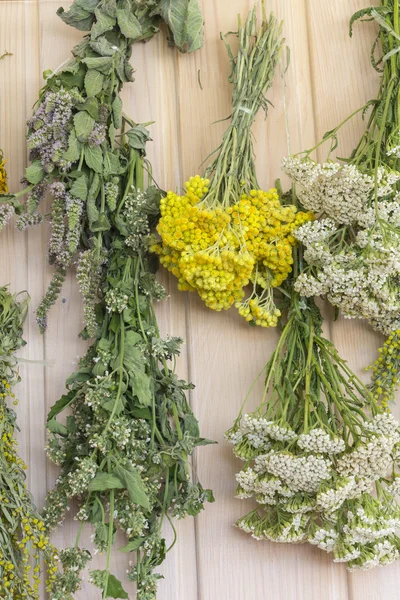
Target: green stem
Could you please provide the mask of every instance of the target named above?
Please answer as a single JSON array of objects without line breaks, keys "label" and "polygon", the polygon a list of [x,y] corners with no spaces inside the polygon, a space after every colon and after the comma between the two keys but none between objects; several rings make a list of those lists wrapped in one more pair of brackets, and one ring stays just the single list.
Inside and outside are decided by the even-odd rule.
[{"label": "green stem", "polygon": [[109,521],[108,538],[107,552],[106,565],[106,572],[103,593],[102,598],[104,600],[109,597],[108,592],[108,583],[110,572],[111,558],[112,542],[113,538],[114,520],[114,509],[115,493],[113,489],[110,492]]}]

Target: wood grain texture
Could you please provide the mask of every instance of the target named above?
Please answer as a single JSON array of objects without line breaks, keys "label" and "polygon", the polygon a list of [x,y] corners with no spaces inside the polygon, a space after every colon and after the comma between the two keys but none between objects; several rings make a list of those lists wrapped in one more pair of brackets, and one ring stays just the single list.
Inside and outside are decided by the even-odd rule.
[{"label": "wood grain texture", "polygon": [[[234,499],[234,475],[240,465],[222,436],[236,416],[244,396],[276,344],[277,332],[249,329],[234,310],[219,314],[208,311],[194,294],[177,293],[175,279],[164,273],[159,274],[171,297],[157,306],[162,332],[182,336],[187,340],[178,367],[179,374],[197,384],[189,399],[200,421],[203,435],[218,441],[217,445],[198,450],[192,468],[204,485],[213,488],[217,499],[195,520],[188,519],[178,524],[178,541],[162,569],[165,579],[160,585],[159,600],[368,600],[396,600],[400,563],[368,573],[349,575],[342,566],[334,565],[327,554],[307,546],[288,546],[254,541],[232,525],[252,504]],[[235,30],[237,13],[245,14],[252,4],[252,0],[202,0],[206,24],[206,46],[194,55],[183,57],[168,47],[162,34],[148,44],[134,47],[132,62],[137,72],[136,83],[123,89],[125,111],[138,121],[154,121],[149,155],[157,182],[164,188],[179,189],[188,177],[199,172],[202,161],[218,145],[225,123],[211,124],[230,115],[230,93],[226,52],[219,38],[220,31]],[[348,22],[352,13],[367,4],[366,0],[269,0],[268,5],[285,23],[284,32],[291,50],[291,66],[286,79],[291,150],[295,152],[313,145],[322,135],[377,92],[377,78],[368,60],[375,27],[370,24],[357,24],[353,40],[348,39]],[[64,383],[85,347],[77,336],[82,324],[82,307],[73,275],[69,276],[64,286],[61,300],[52,311],[49,329],[43,338],[37,331],[33,312],[52,274],[46,262],[47,231],[43,227],[23,234],[8,226],[0,235],[0,284],[9,283],[13,291],[28,289],[32,297],[25,335],[29,343],[20,355],[41,362],[20,364],[23,381],[17,391],[21,401],[18,409],[21,453],[29,465],[28,483],[40,507],[58,472],[44,456],[46,411],[64,390]],[[42,71],[59,66],[69,55],[70,49],[82,35],[62,23],[55,13],[59,5],[69,6],[67,0],[0,0],[0,49],[7,49],[15,55],[0,63],[0,144],[9,160],[10,189],[17,190],[26,163],[25,124],[42,83]],[[260,115],[255,128],[257,164],[260,184],[269,189],[280,174],[280,160],[287,152],[282,78],[278,75],[269,98],[273,102],[266,122]],[[362,322],[328,319],[325,329],[358,374],[373,360],[381,339]],[[362,130],[362,122],[357,118],[343,130],[339,154],[350,153]],[[61,546],[73,543],[77,528],[72,516],[54,536],[54,542]],[[127,569],[127,557],[113,555],[113,570],[122,577]],[[98,600],[97,591],[86,582],[77,600]],[[260,380],[249,402],[257,404],[262,384]],[[91,549],[89,528],[82,538]],[[133,599],[135,590],[126,586]],[[324,159],[324,148],[317,155]]]}]

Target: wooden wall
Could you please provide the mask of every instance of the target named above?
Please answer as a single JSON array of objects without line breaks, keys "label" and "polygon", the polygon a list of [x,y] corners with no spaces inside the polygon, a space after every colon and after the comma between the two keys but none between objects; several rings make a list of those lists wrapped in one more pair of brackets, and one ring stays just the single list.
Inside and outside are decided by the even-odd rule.
[{"label": "wooden wall", "polygon": [[[187,341],[178,372],[197,384],[190,397],[204,435],[220,443],[200,450],[195,457],[194,469],[205,486],[213,488],[217,501],[197,518],[178,523],[179,540],[163,568],[165,579],[160,586],[159,600],[395,600],[398,596],[396,579],[400,577],[400,563],[366,573],[348,574],[343,566],[333,564],[330,556],[310,546],[288,546],[256,541],[233,527],[233,523],[252,503],[233,499],[238,462],[222,436],[237,414],[244,395],[272,351],[277,339],[275,331],[249,329],[235,311],[219,314],[208,311],[195,295],[177,293],[175,279],[161,273],[171,298],[158,307],[162,331],[183,336]],[[155,120],[150,154],[155,176],[162,187],[176,189],[191,175],[196,174],[203,159],[217,146],[225,124],[211,124],[229,114],[230,89],[227,83],[228,65],[219,32],[235,29],[237,12],[245,14],[252,4],[251,0],[202,0],[207,30],[205,48],[194,55],[182,57],[168,47],[162,34],[147,45],[135,47],[132,62],[137,71],[136,82],[124,90],[125,111],[140,122]],[[285,34],[291,49],[291,65],[287,80],[287,98],[292,152],[309,147],[327,131],[376,93],[378,81],[368,59],[374,32],[373,24],[357,25],[353,40],[348,38],[348,22],[352,13],[369,3],[365,0],[270,0],[266,3],[285,21]],[[12,291],[27,289],[33,298],[26,326],[27,346],[22,356],[40,362],[20,365],[23,381],[19,386],[20,451],[29,465],[28,483],[40,507],[57,474],[45,456],[45,417],[49,406],[58,398],[84,347],[77,337],[82,321],[82,307],[73,274],[63,288],[62,299],[52,311],[49,328],[44,338],[37,332],[33,312],[50,279],[51,269],[46,262],[47,230],[43,227],[23,234],[8,226],[0,235],[0,284],[10,283]],[[0,63],[0,145],[7,155],[11,190],[17,190],[26,163],[25,124],[42,82],[42,72],[63,62],[81,35],[61,22],[55,10],[67,0],[0,0],[0,50],[6,49],[14,55]],[[280,174],[280,160],[287,152],[282,82],[279,76],[269,97],[273,104],[267,121],[260,118],[255,129],[258,171],[261,184],[268,188]],[[358,374],[372,361],[381,339],[363,323],[332,319],[328,308],[326,330]],[[349,152],[360,134],[362,123],[356,119],[342,132],[340,154]],[[73,543],[77,524],[70,518],[54,537],[55,544],[66,545]],[[113,569],[123,577],[127,564],[126,555],[114,556]],[[87,583],[77,599],[95,600],[99,594]],[[85,542],[90,549],[90,531],[85,532]],[[251,402],[257,403],[259,390],[255,389]],[[203,89],[198,84],[199,70]]]}]

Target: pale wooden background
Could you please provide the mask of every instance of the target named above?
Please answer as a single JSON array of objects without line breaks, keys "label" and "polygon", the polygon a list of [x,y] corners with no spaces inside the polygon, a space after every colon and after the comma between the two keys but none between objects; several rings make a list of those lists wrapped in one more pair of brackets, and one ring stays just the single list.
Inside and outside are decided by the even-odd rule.
[{"label": "pale wooden background", "polygon": [[[166,578],[160,585],[160,600],[396,600],[400,563],[367,573],[348,574],[342,566],[333,564],[329,555],[309,546],[289,546],[255,541],[231,525],[252,503],[233,499],[235,473],[240,466],[222,435],[235,418],[244,395],[276,344],[276,332],[250,329],[234,311],[220,314],[207,310],[196,296],[176,292],[176,281],[162,273],[171,299],[158,307],[163,331],[183,336],[187,342],[178,370],[197,384],[190,397],[205,436],[218,440],[219,445],[199,450],[194,467],[203,484],[214,489],[217,501],[197,518],[179,523],[179,540],[162,570]],[[155,120],[150,156],[160,186],[176,188],[189,176],[197,173],[202,160],[218,144],[224,125],[211,123],[229,114],[230,92],[226,79],[228,64],[218,32],[235,29],[237,12],[246,13],[252,2],[248,0],[203,0],[206,29],[206,48],[192,56],[181,56],[167,47],[162,35],[147,45],[134,48],[133,63],[137,71],[136,83],[125,88],[125,111],[138,121]],[[375,29],[373,25],[357,25],[353,41],[348,38],[348,21],[353,12],[367,5],[369,0],[269,0],[268,4],[285,22],[285,33],[291,49],[291,66],[287,80],[292,151],[308,148],[326,132],[377,92],[377,77],[369,63],[369,53]],[[53,361],[52,366],[21,364],[23,383],[19,385],[20,451],[29,464],[28,483],[40,506],[57,473],[44,457],[46,409],[63,393],[65,379],[73,370],[78,356],[85,348],[78,338],[83,310],[72,274],[63,288],[63,301],[52,310],[49,329],[43,338],[36,329],[33,312],[52,274],[46,262],[47,231],[43,228],[22,234],[10,227],[0,234],[0,284],[10,283],[13,291],[28,289],[33,299],[26,327],[27,346],[22,355],[38,361]],[[0,143],[9,159],[10,188],[16,191],[26,163],[25,124],[42,82],[42,71],[56,67],[68,57],[71,46],[80,40],[80,33],[64,25],[55,13],[63,0],[0,0],[0,50],[7,49],[15,55],[0,63]],[[280,160],[287,152],[281,81],[278,77],[270,97],[274,105],[267,122],[260,118],[256,130],[259,180],[268,189],[279,174]],[[327,319],[326,331],[359,374],[372,361],[381,339],[362,323]],[[341,156],[350,151],[359,136],[363,124],[353,120],[342,136]],[[76,525],[72,519],[53,537],[57,545],[73,543]],[[123,578],[128,560],[125,555],[114,556],[113,570]],[[86,584],[78,599],[96,600],[99,594]],[[200,68],[203,91],[199,88],[197,75]],[[90,549],[89,530],[84,540]],[[257,389],[251,401],[257,403]]]}]

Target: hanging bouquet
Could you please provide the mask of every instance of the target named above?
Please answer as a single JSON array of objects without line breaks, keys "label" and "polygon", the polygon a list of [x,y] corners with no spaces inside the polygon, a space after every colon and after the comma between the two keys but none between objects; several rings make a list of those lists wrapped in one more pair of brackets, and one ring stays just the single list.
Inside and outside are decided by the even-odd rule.
[{"label": "hanging bouquet", "polygon": [[[359,142],[349,158],[338,161],[328,159],[324,164],[317,163],[310,158],[312,150],[284,159],[283,168],[296,184],[300,201],[303,206],[319,215],[318,220],[300,227],[294,235],[305,247],[304,258],[307,264],[294,286],[302,296],[309,297],[324,295],[347,318],[365,318],[375,330],[389,336],[373,369],[373,390],[377,399],[385,405],[393,399],[399,382],[399,368],[400,348],[399,344],[400,322],[399,286],[400,282],[400,190],[399,53],[400,48],[399,5],[398,0],[391,0],[376,7],[368,8],[354,14],[350,28],[357,19],[368,16],[379,24],[379,32],[372,51],[372,63],[381,74],[381,84],[378,98],[367,103],[362,109],[363,116],[371,109],[366,128]],[[323,142],[331,141],[330,153],[335,149],[338,131],[352,116],[324,136]],[[379,41],[382,48],[382,57],[376,60],[375,51]]]},{"label": "hanging bouquet", "polygon": [[[54,488],[48,495],[42,517],[47,532],[62,523],[72,500],[77,498],[79,508],[76,516],[80,526],[75,546],[64,550],[73,576],[61,580],[51,598],[72,600],[81,571],[90,556],[78,547],[83,524],[92,523],[96,550],[106,555],[104,569],[90,571],[91,582],[101,590],[102,598],[128,598],[122,583],[110,571],[111,551],[114,546],[117,527],[127,534],[127,543],[120,551],[133,554],[134,560],[127,577],[136,583],[138,600],[154,600],[159,576],[154,570],[163,562],[168,551],[162,530],[165,521],[196,515],[207,501],[213,501],[212,492],[192,481],[190,459],[195,447],[210,443],[200,436],[199,427],[184,393],[192,386],[178,378],[170,364],[176,360],[182,341],[178,338],[161,339],[153,304],[166,296],[162,287],[155,281],[155,264],[149,256],[150,231],[156,221],[162,192],[152,184],[151,167],[145,159],[146,142],[151,138],[148,130],[123,114],[120,92],[124,82],[134,79],[130,59],[132,43],[153,37],[161,20],[167,22],[169,41],[185,52],[202,46],[202,16],[197,2],[190,0],[169,11],[164,2],[123,0],[76,0],[68,11],[57,11],[66,23],[88,33],[73,51],[74,58],[55,72],[49,72],[29,124],[28,141],[32,163],[25,172],[26,188],[9,200],[21,212],[20,196],[30,194],[16,225],[20,229],[40,224],[44,219],[39,207],[45,195],[51,193],[49,260],[55,267],[55,275],[35,315],[42,332],[46,327],[48,313],[59,294],[68,269],[76,263],[76,275],[84,299],[85,339],[93,338],[92,345],[67,383],[68,392],[55,403],[48,416],[48,455],[62,470]],[[56,417],[68,408],[70,413],[62,423]]]},{"label": "hanging bouquet", "polygon": [[[18,454],[15,433],[17,428],[15,411],[9,406],[10,400],[14,406],[18,403],[12,389],[20,380],[15,354],[25,343],[22,338],[22,328],[28,305],[28,299],[11,295],[6,287],[1,287],[0,292],[0,596],[5,600],[13,600],[19,598],[38,600],[40,584],[42,580],[42,559],[47,569],[46,590],[55,598],[61,598],[57,590],[63,587],[67,580],[73,593],[79,589],[79,579],[71,563],[68,551],[58,552],[50,542],[45,525],[36,508],[26,486],[25,475],[26,466]],[[90,555],[84,551],[77,551],[77,560],[81,569],[86,563]],[[59,571],[59,563],[63,566],[63,572]]]},{"label": "hanging bouquet", "polygon": [[[268,103],[265,94],[271,86],[283,45],[282,26],[272,14],[267,18],[264,5],[261,25],[257,28],[257,8],[252,9],[244,25],[240,19],[237,35],[239,46],[236,56],[223,36],[231,65],[230,81],[233,85],[232,110],[230,122],[214,160],[206,170],[203,177],[196,175],[185,184],[185,194],[179,195],[170,191],[161,202],[161,218],[157,228],[161,240],[153,245],[153,249],[160,257],[160,262],[176,276],[181,290],[196,290],[207,306],[214,310],[228,309],[234,304],[249,323],[267,327],[276,326],[280,313],[273,300],[273,289],[278,288],[290,273],[292,266],[293,230],[301,224],[313,218],[311,213],[298,212],[293,205],[282,206],[276,189],[262,191],[257,182],[251,129],[259,109],[267,111]],[[254,287],[249,297],[244,300],[245,288],[250,284]]]},{"label": "hanging bouquet", "polygon": [[[350,570],[389,564],[400,557],[400,537],[395,533],[400,526],[399,483],[400,425],[389,411],[382,409],[381,396],[361,382],[322,333],[322,316],[312,296],[324,294],[348,316],[363,316],[353,307],[370,306],[369,321],[388,333],[395,323],[395,287],[397,235],[395,214],[398,209],[396,183],[400,177],[396,170],[396,159],[383,159],[382,140],[394,132],[394,76],[386,63],[380,97],[374,104],[367,131],[352,157],[343,165],[330,161],[322,165],[311,160],[308,153],[286,159],[283,167],[297,185],[280,199],[281,205],[290,202],[322,216],[317,220],[311,220],[294,231],[292,236],[303,244],[293,248],[293,273],[281,286],[287,306],[279,320],[281,335],[277,347],[264,369],[265,387],[261,403],[252,414],[243,414],[244,406],[226,437],[234,444],[234,454],[244,462],[244,467],[237,475],[237,498],[254,498],[259,506],[237,522],[237,526],[257,539],[291,543],[309,543],[333,554],[334,561],[346,563]],[[380,14],[371,9],[356,16],[370,14],[380,22],[383,42],[388,44],[392,36],[382,16],[392,16],[386,2]],[[363,294],[360,286],[378,289],[378,278],[380,295]],[[387,58],[397,62],[397,56],[391,40]],[[336,141],[337,128],[325,136]],[[396,375],[391,371],[385,374],[389,381]],[[393,344],[393,334],[388,343]]]}]

